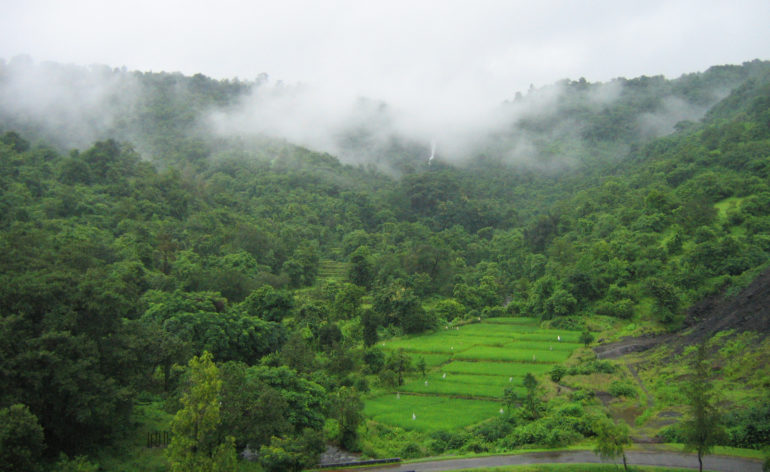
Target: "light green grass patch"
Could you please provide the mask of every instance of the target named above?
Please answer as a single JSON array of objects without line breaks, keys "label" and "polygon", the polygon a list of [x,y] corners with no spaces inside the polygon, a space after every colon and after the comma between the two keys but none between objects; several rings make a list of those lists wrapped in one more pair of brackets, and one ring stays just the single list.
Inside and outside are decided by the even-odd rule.
[{"label": "light green grass patch", "polygon": [[455,355],[453,359],[464,360],[482,360],[539,363],[559,363],[565,361],[569,356],[571,352],[561,351],[505,348],[481,346],[477,346]]},{"label": "light green grass patch", "polygon": [[449,354],[472,347],[475,343],[469,339],[464,339],[452,337],[439,333],[431,335],[412,338],[391,340],[380,343],[380,347],[390,350],[402,349],[408,352],[441,353]]},{"label": "light green grass patch", "polygon": [[[475,424],[495,415],[499,415],[500,403],[495,401],[458,399],[438,396],[421,396],[402,394],[397,398],[396,394],[390,394],[385,396],[377,397],[366,402],[364,413],[369,417],[379,422],[401,427],[405,429],[428,432],[440,430],[445,430],[449,431]],[[412,414],[416,415],[413,420]]]},{"label": "light green grass patch", "polygon": [[578,343],[546,341],[533,341],[517,340],[505,344],[501,347],[524,350],[528,349],[535,350],[562,351],[571,352],[579,348],[584,345]]},{"label": "light green grass patch", "polygon": [[714,204],[714,207],[717,209],[719,218],[726,218],[729,211],[734,211],[740,209],[742,203],[745,198],[739,197],[730,197]]},{"label": "light green grass patch", "polygon": [[454,329],[445,330],[448,334],[452,334],[456,336],[476,336],[499,337],[509,337],[526,333],[530,333],[537,332],[541,330],[537,325],[517,325],[501,324],[479,323],[464,326]]},{"label": "light green grass patch", "polygon": [[536,376],[549,372],[554,366],[547,364],[522,363],[516,362],[487,362],[453,361],[441,368],[442,372],[462,374],[500,375],[506,378],[511,377],[523,377],[527,373],[531,373]]},{"label": "light green grass patch", "polygon": [[400,390],[406,392],[446,395],[454,395],[474,397],[481,397],[500,398],[505,388],[512,387],[520,393],[524,394],[523,383],[523,376],[479,375],[446,373],[446,372],[429,375],[427,378],[415,380],[404,385]]},{"label": "light green grass patch", "polygon": [[[482,398],[487,398],[491,400],[499,400],[504,392],[505,386],[501,385],[485,384],[474,384],[450,379],[442,381],[430,381],[427,385],[422,381],[416,381],[408,383],[401,387],[401,391],[410,393],[448,396]],[[525,392],[525,388],[518,386],[513,386],[514,390],[522,396]]]},{"label": "light green grass patch", "polygon": [[426,367],[430,368],[438,366],[445,363],[449,361],[452,356],[444,354],[422,353],[412,353],[406,352],[407,356],[411,359],[412,365],[415,369],[417,367],[419,359],[422,358],[425,360]]}]

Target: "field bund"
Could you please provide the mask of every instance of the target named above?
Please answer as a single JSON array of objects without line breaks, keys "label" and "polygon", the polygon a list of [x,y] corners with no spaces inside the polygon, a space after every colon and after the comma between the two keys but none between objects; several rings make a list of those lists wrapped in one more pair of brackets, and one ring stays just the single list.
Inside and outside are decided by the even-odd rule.
[{"label": "field bund", "polygon": [[539,328],[537,319],[530,318],[493,318],[478,323],[457,327],[447,327],[433,334],[392,340],[379,344],[386,352],[401,349],[410,356],[415,368],[420,358],[425,359],[426,375],[413,372],[404,385],[393,391],[367,400],[365,404],[365,414],[376,421],[408,429],[423,431],[448,430],[468,426],[500,414],[503,407],[502,397],[505,389],[511,387],[521,396],[524,392],[522,381],[527,372],[539,376],[548,372],[556,365],[565,361],[578,346],[580,333],[575,331]]}]

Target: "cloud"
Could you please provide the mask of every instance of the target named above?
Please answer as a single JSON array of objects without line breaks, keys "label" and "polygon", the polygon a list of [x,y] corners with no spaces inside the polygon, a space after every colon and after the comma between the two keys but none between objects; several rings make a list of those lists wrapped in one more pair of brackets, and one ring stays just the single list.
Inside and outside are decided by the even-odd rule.
[{"label": "cloud", "polygon": [[133,75],[125,71],[117,71],[104,66],[85,67],[47,63],[36,64],[29,58],[19,56],[5,65],[0,65],[0,113],[6,125],[35,136],[44,136],[54,144],[66,148],[80,148],[88,146],[98,139],[103,139],[110,131],[115,129],[118,120],[128,112],[135,101],[138,93],[138,84]]}]

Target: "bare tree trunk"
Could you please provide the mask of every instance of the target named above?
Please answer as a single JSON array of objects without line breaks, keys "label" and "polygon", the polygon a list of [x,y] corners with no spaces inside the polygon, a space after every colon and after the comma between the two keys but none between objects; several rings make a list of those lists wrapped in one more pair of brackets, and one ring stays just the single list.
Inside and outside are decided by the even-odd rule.
[{"label": "bare tree trunk", "polygon": [[698,452],[699,468],[699,472],[701,472],[703,471],[702,454],[700,450]]},{"label": "bare tree trunk", "polygon": [[628,471],[627,464],[627,459],[625,453],[623,453],[622,457],[623,459],[624,469],[626,472]]}]

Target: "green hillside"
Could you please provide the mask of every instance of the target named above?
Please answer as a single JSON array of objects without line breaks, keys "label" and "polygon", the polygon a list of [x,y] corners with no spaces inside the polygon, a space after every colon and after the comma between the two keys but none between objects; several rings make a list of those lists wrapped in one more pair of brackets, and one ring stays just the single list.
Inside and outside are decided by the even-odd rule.
[{"label": "green hillside", "polygon": [[[770,446],[770,412],[763,366],[768,363],[765,292],[744,292],[767,269],[770,252],[770,62],[754,61],[670,79],[656,76],[597,83],[563,81],[500,104],[501,124],[461,157],[440,155],[428,163],[423,143],[395,134],[369,155],[374,119],[339,137],[345,159],[265,136],[222,136],[205,127],[206,117],[229,110],[259,84],[170,74],[67,68],[75,83],[98,71],[135,92],[104,99],[114,119],[85,130],[0,106],[0,418],[0,452],[28,468],[63,470],[82,460],[112,469],[163,470],[168,461],[160,449],[145,448],[148,430],[169,431],[178,445],[191,421],[207,421],[196,447],[248,448],[262,453],[259,463],[239,462],[243,469],[289,470],[312,466],[325,444],[335,444],[370,457],[502,452],[524,447],[552,447],[595,441],[609,417],[630,424],[632,439],[685,442],[692,368],[708,363],[706,385],[715,387],[724,431],[717,444],[758,449]],[[589,348],[634,336],[642,340],[661,334],[656,349],[600,361]],[[743,299],[754,297],[745,319],[705,332],[701,314]],[[17,65],[0,62],[0,89],[7,87]],[[700,365],[691,344],[713,338]],[[687,111],[687,120],[672,122],[672,103]],[[552,107],[539,107],[543,94],[556,97]],[[212,405],[204,415],[195,404]]]}]

